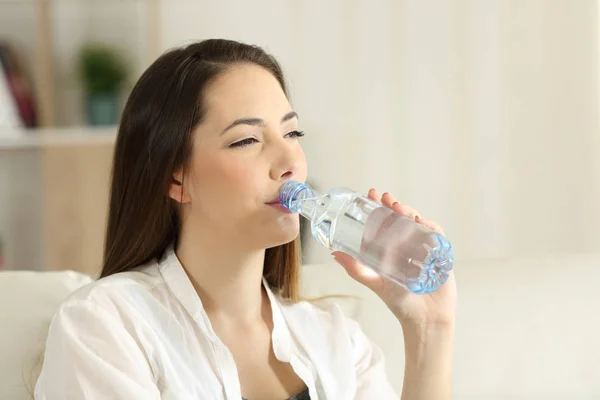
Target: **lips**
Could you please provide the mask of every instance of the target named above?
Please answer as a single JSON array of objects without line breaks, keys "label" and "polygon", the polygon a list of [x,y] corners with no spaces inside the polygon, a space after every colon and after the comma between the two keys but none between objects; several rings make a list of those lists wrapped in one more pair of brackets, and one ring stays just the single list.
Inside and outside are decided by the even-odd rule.
[{"label": "lips", "polygon": [[280,203],[279,198],[279,196],[276,197],[276,198],[265,204],[273,205],[274,204],[278,204]]}]

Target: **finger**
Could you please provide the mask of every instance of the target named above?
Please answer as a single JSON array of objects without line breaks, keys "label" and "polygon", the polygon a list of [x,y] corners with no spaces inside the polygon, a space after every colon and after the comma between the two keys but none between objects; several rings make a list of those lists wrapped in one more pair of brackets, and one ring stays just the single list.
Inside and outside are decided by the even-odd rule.
[{"label": "finger", "polygon": [[436,222],[427,218],[419,217],[415,221],[425,226],[430,229],[434,230],[436,232],[442,234],[440,235],[444,235],[444,232],[440,225]]},{"label": "finger", "polygon": [[391,207],[394,211],[399,213],[404,216],[414,221],[417,217],[420,217],[420,213],[418,211],[411,207],[405,204],[403,204],[396,202]]},{"label": "finger", "polygon": [[337,251],[332,253],[335,260],[337,262],[345,269],[349,276],[358,282],[373,290],[375,289],[376,282],[381,279],[379,275],[371,269],[361,264],[348,254]]},{"label": "finger", "polygon": [[383,205],[389,208],[392,208],[392,206],[396,201],[395,197],[388,192],[385,192],[382,197],[381,200],[383,201],[381,201]]},{"label": "finger", "polygon": [[381,198],[377,191],[373,188],[371,189],[370,189],[368,193],[368,197],[372,200],[380,204],[381,204]]}]

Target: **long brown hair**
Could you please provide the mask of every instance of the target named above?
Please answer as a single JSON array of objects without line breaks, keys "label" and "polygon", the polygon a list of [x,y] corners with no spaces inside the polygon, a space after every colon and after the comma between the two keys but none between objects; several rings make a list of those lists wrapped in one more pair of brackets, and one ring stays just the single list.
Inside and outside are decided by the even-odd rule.
[{"label": "long brown hair", "polygon": [[[167,194],[174,172],[188,164],[192,150],[192,129],[203,121],[206,111],[203,101],[203,93],[209,83],[235,63],[253,63],[266,69],[277,79],[284,92],[288,95],[282,70],[278,62],[261,48],[229,40],[210,39],[169,51],[158,58],[142,75],[131,92],[122,115],[117,137],[113,161],[108,218],[101,278],[120,272],[124,272],[163,256],[168,246],[177,242],[181,226],[177,204]],[[266,250],[264,265],[264,276],[270,286],[286,299],[298,302],[300,262],[300,237],[289,243]]]}]

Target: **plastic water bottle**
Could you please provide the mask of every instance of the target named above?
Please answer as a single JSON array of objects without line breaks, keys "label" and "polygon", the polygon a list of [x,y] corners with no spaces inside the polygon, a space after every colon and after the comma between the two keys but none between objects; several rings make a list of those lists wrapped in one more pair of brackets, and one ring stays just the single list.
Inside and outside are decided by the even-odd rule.
[{"label": "plastic water bottle", "polygon": [[426,294],[436,291],[447,279],[454,263],[454,256],[451,244],[444,236],[395,212],[356,192],[345,188],[335,188],[325,194],[318,194],[307,184],[292,180],[285,183],[280,191],[279,200],[284,207],[310,220],[312,235],[320,244],[332,250],[347,253],[382,276],[417,294]]}]

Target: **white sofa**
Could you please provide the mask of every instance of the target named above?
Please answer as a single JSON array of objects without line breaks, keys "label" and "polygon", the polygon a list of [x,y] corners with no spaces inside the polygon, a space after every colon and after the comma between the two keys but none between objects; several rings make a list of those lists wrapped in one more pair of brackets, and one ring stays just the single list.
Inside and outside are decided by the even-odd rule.
[{"label": "white sofa", "polygon": [[32,399],[33,389],[41,364],[46,335],[51,317],[61,302],[74,290],[91,281],[91,277],[71,271],[38,272],[30,271],[1,271],[0,276],[0,400],[19,400]]},{"label": "white sofa", "polygon": [[[454,356],[454,400],[501,400],[524,399],[577,400],[600,399],[600,274],[600,254],[506,260],[457,261],[455,267],[459,298]],[[388,375],[399,392],[402,384],[404,348],[399,324],[379,299],[368,290],[350,279],[342,268],[332,262],[329,266],[305,266],[304,277],[305,294],[312,295],[343,293],[358,294],[363,301],[341,301],[347,314],[357,319],[368,335],[385,350]]]},{"label": "white sofa", "polygon": [[[547,257],[534,259],[457,262],[456,269],[459,291],[459,304],[454,363],[454,399],[462,400],[479,399],[566,399],[571,400],[600,399],[600,291],[595,287],[600,280],[600,255],[581,255],[568,257]],[[33,387],[48,324],[56,307],[71,291],[90,281],[90,277],[72,272],[0,272],[0,400],[18,400],[31,399],[26,383]],[[403,369],[403,349],[401,328],[394,318],[374,295],[351,280],[339,266],[333,262],[322,265],[309,265],[304,267],[303,290],[305,297],[329,294],[353,294],[360,298],[339,300],[349,316],[358,320],[368,334],[386,353],[389,375],[397,389],[401,390]]]}]

